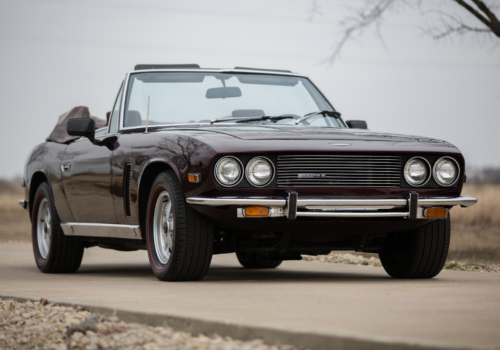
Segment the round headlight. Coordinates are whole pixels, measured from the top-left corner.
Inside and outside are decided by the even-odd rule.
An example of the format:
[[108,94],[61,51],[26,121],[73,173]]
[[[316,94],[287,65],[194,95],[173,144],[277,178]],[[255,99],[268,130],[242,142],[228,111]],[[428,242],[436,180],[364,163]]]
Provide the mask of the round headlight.
[[234,186],[240,182],[243,174],[241,162],[235,157],[228,156],[220,159],[217,163],[215,167],[215,174],[216,178],[221,185],[228,187]]
[[409,159],[404,168],[404,176],[407,183],[415,187],[423,186],[429,179],[429,174],[430,166],[426,159],[419,157],[416,157]]
[[246,167],[246,175],[247,179],[251,184],[255,186],[260,187],[267,185],[272,179],[274,175],[274,171],[272,163],[268,159],[264,157],[255,157],[249,161]]
[[453,158],[447,157],[443,157],[438,159],[434,165],[433,170],[433,175],[435,180],[439,185],[447,187],[452,186],[458,180],[459,176],[459,167],[457,162]]

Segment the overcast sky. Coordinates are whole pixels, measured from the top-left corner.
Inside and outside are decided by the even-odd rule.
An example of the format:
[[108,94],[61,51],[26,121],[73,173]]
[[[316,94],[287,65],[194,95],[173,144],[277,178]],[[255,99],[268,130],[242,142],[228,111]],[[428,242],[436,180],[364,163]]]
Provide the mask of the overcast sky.
[[[382,29],[386,48],[370,32],[346,46],[341,57],[332,68],[321,63],[329,54],[338,36],[339,21],[347,12],[345,4],[362,5],[364,0],[344,1],[318,0],[322,14],[309,21],[307,12],[311,7],[311,1],[301,0],[185,0],[181,1],[147,0],[0,0],[0,119],[0,177],[10,178],[21,174],[28,154],[36,144],[43,142],[54,126],[59,115],[78,105],[88,106],[92,114],[102,118],[111,107],[124,75],[138,63],[198,63],[202,67],[250,67],[288,69],[309,76],[346,119],[365,119],[372,130],[434,137],[452,142],[463,152],[468,166],[500,166],[500,48],[494,49],[491,41],[482,46],[473,40],[435,41],[423,34],[419,26],[425,25],[426,17],[417,10],[409,9],[388,15]],[[470,16],[450,0],[424,1],[424,9],[438,2],[443,10],[453,11],[466,18]]]

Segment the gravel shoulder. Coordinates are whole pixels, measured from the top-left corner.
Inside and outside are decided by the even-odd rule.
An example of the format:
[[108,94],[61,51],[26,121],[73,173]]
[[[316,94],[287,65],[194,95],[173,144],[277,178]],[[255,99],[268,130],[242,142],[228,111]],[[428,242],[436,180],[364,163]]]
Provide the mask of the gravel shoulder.
[[[326,255],[311,256],[307,255],[302,256],[304,261],[313,261],[330,263],[345,264],[369,266],[373,266],[382,267],[381,262],[379,258],[372,256],[358,255],[347,253],[331,252],[330,254]],[[500,273],[500,264],[481,264],[465,263],[450,261],[444,265],[443,269],[458,271],[481,272],[491,272]]]
[[266,345],[262,340],[242,341],[216,335],[206,336],[202,334],[195,336],[185,332],[177,332],[168,327],[153,327],[136,323],[125,322],[113,315],[106,317],[96,313],[92,314],[88,311],[80,307],[68,307],[50,303],[43,298],[38,302],[20,302],[13,300],[0,298],[0,349],[53,349],[57,350],[76,349],[142,349],[146,350],[161,349],[196,349],[227,350],[231,349],[252,350],[293,350],[298,348],[291,346]]

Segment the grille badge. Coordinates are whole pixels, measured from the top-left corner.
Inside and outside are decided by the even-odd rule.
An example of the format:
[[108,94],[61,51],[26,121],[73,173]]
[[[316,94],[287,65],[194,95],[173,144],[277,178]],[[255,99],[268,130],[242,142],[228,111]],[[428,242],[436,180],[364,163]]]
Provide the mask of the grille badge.
[[321,178],[326,177],[326,173],[309,173],[305,174],[298,174],[298,178]]

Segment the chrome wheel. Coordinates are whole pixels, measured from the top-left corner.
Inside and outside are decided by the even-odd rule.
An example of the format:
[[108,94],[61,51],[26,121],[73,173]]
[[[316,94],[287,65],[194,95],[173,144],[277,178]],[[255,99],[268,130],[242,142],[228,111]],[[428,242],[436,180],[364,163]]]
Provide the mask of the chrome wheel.
[[157,198],[155,208],[153,222],[154,240],[155,250],[159,261],[163,264],[167,264],[172,254],[174,245],[174,233],[175,225],[173,204],[167,191],[163,191]]
[[47,198],[43,198],[40,203],[38,210],[37,219],[37,240],[39,252],[42,258],[45,259],[47,258],[49,252],[52,233],[52,220],[49,206],[49,202]]

